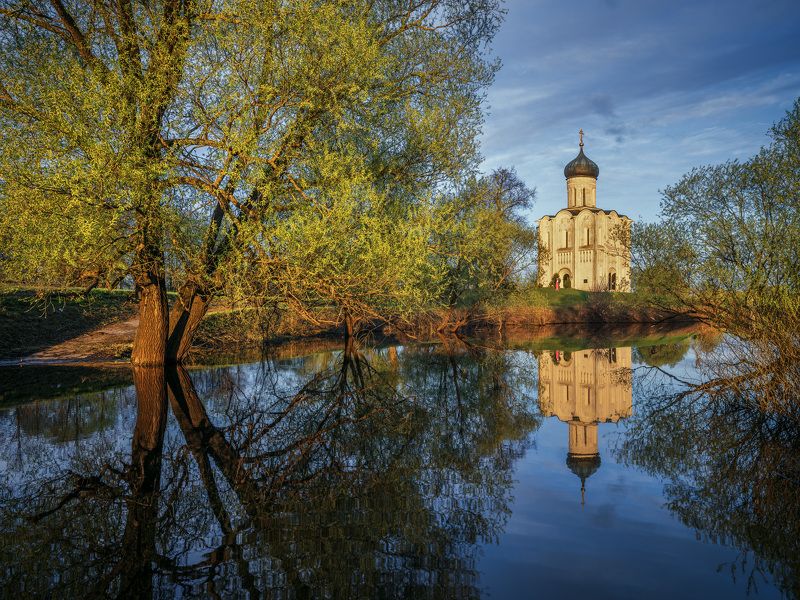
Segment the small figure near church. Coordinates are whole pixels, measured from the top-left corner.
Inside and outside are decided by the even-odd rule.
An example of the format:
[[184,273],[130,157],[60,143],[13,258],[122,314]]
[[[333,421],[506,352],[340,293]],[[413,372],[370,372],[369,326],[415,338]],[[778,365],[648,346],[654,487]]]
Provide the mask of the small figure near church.
[[596,192],[599,167],[584,154],[583,130],[580,129],[579,155],[565,166],[564,172],[567,186],[567,206],[555,215],[542,217],[538,222],[540,245],[543,249],[539,261],[539,281],[542,286],[549,286],[557,289],[570,288],[592,291],[630,291],[630,253],[623,241],[630,231],[631,219],[612,210],[604,210],[596,207]]

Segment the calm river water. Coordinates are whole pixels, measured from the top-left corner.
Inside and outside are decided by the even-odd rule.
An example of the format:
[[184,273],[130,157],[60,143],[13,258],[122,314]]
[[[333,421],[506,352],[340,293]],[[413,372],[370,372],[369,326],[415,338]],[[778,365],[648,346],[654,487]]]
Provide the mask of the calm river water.
[[714,337],[676,332],[656,336],[571,338],[490,342],[453,340],[442,344],[361,349],[309,348],[297,356],[276,356],[245,364],[165,372],[157,369],[92,371],[76,368],[2,369],[0,382],[0,597],[409,598],[795,598],[800,588],[798,421],[758,405],[739,385],[732,395],[692,388],[712,378],[706,366],[721,352]]

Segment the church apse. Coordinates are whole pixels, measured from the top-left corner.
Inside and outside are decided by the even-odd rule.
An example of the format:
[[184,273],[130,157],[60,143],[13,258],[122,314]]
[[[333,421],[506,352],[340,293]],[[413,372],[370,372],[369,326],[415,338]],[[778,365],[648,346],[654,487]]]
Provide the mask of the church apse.
[[601,423],[614,423],[631,415],[632,410],[631,363],[631,348],[588,349],[573,352],[545,351],[538,357],[539,377],[539,409],[545,417],[555,417],[568,424],[568,446],[567,465],[581,480],[582,503],[585,495],[585,482],[600,466],[601,461],[598,444],[598,428]]

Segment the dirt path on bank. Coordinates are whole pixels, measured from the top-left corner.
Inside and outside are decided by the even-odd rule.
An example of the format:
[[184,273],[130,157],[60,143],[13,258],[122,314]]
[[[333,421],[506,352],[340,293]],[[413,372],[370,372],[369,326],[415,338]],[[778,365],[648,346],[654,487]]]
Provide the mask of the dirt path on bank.
[[126,320],[111,323],[21,358],[0,360],[0,366],[19,365],[40,365],[90,362],[94,363],[119,360],[129,362],[130,348],[140,319],[136,316]]

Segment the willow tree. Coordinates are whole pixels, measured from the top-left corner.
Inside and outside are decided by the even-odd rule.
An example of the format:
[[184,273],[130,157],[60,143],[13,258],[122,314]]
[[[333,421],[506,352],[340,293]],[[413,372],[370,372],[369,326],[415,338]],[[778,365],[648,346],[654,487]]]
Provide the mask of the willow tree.
[[[0,1],[0,191],[4,274],[19,279],[46,279],[66,264],[77,272],[112,263],[126,265],[140,292],[140,323],[134,344],[133,362],[143,364],[182,360],[212,299],[224,290],[235,294],[253,285],[224,273],[259,273],[250,265],[279,261],[274,244],[266,249],[263,242],[299,211],[352,209],[352,204],[334,202],[336,190],[347,185],[348,169],[335,173],[335,163],[321,168],[320,158],[361,158],[362,193],[350,197],[379,221],[397,214],[397,206],[418,206],[431,190],[448,184],[474,165],[482,88],[490,82],[495,66],[485,58],[486,45],[500,21],[497,0],[426,0],[411,3],[392,0],[258,2],[254,0],[52,1]],[[166,282],[169,276],[179,289],[179,300],[167,315]],[[377,215],[372,198],[388,198],[389,214]],[[264,294],[283,288],[280,281],[265,281]],[[275,278],[287,270],[271,269],[268,275]]]
[[228,289],[235,288],[248,298],[272,305],[282,303],[294,314],[311,323],[326,326],[344,325],[347,337],[353,336],[362,322],[390,319],[397,324],[408,321],[411,316],[436,304],[443,274],[431,258],[430,239],[435,217],[432,198],[406,197],[377,183],[363,156],[343,148],[338,141],[333,148],[320,149],[316,159],[308,161],[307,166],[316,182],[313,202],[300,203],[291,210],[275,214],[273,219],[254,224],[246,222],[240,224],[236,233],[240,243],[228,251],[227,259],[218,268],[218,275]]

